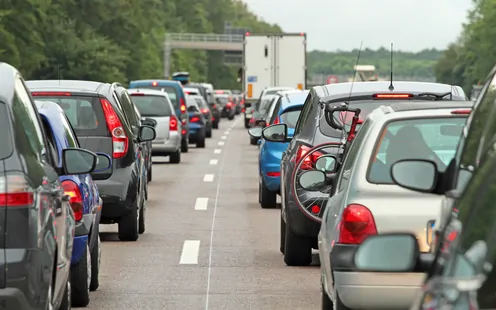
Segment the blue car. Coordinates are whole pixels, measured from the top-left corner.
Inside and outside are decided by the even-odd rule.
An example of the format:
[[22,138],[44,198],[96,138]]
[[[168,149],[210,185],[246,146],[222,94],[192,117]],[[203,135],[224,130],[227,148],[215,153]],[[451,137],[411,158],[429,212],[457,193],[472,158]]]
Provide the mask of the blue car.
[[[64,194],[69,196],[74,218],[76,222],[71,261],[70,278],[72,307],[86,307],[89,303],[89,292],[97,289],[99,285],[100,249],[99,226],[102,204],[98,189],[90,174],[82,174],[78,175],[66,175],[58,177],[64,190]],[[58,168],[62,167],[62,150],[69,148],[80,148],[77,138],[63,110],[58,104],[48,101],[35,101],[36,105],[41,117],[47,141],[56,157],[54,162],[58,162]],[[111,159],[109,155],[97,152],[98,162],[94,168],[93,172],[103,171],[111,168]]]
[[182,125],[182,129],[181,136],[182,134],[181,145],[181,152],[188,152],[189,136],[189,119],[187,114],[186,97],[183,88],[182,84],[178,81],[172,80],[136,80],[134,81],[130,81],[128,88],[131,89],[152,89],[165,91],[168,95],[175,109],[176,115],[180,118]]
[[[288,143],[271,142],[267,141],[262,138],[260,143],[259,162],[259,202],[262,208],[275,208],[276,204],[277,194],[280,194],[280,166],[283,152],[287,149]],[[288,137],[290,138],[294,135],[294,130],[305,101],[308,95],[308,91],[300,91],[277,95],[280,97],[276,104],[270,120],[266,120],[267,125],[282,123],[286,124],[288,129]]]
[[186,101],[189,120],[189,139],[190,143],[196,143],[196,148],[205,148],[206,132],[207,123],[205,117],[193,96],[186,95]]

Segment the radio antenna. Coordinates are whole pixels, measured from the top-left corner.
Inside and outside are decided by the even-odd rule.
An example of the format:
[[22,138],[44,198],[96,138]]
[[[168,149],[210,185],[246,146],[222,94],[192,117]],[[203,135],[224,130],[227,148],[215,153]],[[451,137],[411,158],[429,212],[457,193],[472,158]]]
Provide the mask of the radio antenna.
[[388,89],[391,91],[395,90],[394,89],[393,82],[393,43],[391,43],[390,58],[390,84]]

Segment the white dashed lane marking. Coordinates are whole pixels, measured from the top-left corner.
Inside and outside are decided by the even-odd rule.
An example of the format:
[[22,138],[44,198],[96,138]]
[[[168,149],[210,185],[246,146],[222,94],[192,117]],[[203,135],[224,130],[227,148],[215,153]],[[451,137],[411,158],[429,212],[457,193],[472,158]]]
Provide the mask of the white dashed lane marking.
[[218,164],[218,160],[216,159],[211,159],[209,163],[211,165],[217,165]]
[[219,154],[223,151],[220,149],[215,149],[214,152],[214,154]]
[[179,263],[182,264],[198,264],[198,259],[200,244],[200,240],[186,240],[184,242],[182,251]]
[[218,143],[219,146],[223,146],[225,143],[226,142],[220,141]]
[[212,174],[205,174],[204,178],[203,179],[204,182],[213,182],[214,178],[214,175]]
[[196,199],[195,208],[195,210],[207,210],[208,202],[209,199],[204,197],[200,197]]

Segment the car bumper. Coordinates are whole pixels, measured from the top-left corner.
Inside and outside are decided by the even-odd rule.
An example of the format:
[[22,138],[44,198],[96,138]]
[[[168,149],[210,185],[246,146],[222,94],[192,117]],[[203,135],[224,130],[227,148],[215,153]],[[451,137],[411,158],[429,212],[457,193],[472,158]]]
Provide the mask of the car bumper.
[[350,308],[357,309],[408,309],[418,293],[426,275],[422,273],[384,273],[360,272],[334,271],[334,278],[335,288],[344,305]]
[[130,167],[121,169],[114,170],[112,177],[106,180],[99,180],[95,181],[98,187],[101,198],[103,202],[103,205],[101,213],[101,223],[105,224],[112,223],[120,218],[129,214],[132,210],[133,202],[136,198],[137,192],[135,188],[137,185],[136,177],[133,178],[133,169]]
[[[33,306],[29,304],[24,293],[20,289],[16,288],[4,288],[0,290],[0,309],[5,309],[28,310],[32,310],[34,305]],[[40,300],[36,308],[43,308],[42,303]]]
[[83,254],[85,249],[88,242],[88,235],[84,235],[82,236],[78,236],[74,237],[73,244],[73,248],[71,260],[71,265],[73,265],[77,264],[80,260]]
[[181,145],[181,137],[178,133],[174,134],[170,133],[169,138],[170,139],[159,141],[154,140],[152,144],[152,155],[157,155],[165,153],[173,153],[177,151],[180,147]]
[[[273,192],[279,192],[280,190],[280,186],[281,182],[280,175],[280,165],[269,165],[265,166],[262,166],[261,174],[264,181],[264,183],[267,188],[268,189]],[[270,172],[274,172],[279,174],[278,176],[269,176],[266,174]]]

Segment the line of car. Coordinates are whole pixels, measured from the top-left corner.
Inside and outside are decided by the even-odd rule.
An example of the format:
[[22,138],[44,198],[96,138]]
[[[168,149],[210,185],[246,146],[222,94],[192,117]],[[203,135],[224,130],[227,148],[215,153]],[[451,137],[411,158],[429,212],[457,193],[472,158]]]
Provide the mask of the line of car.
[[[189,142],[195,142],[197,147],[205,147],[205,138],[212,137],[212,128],[218,128],[220,109],[208,101],[206,88],[215,100],[213,87],[208,84],[188,83],[184,86],[178,81],[134,81],[128,90],[118,83],[70,80],[47,80],[25,81],[15,68],[5,63],[0,63],[0,74],[3,82],[0,88],[0,198],[0,253],[3,258],[0,268],[0,302],[5,309],[56,309],[63,310],[87,306],[90,301],[90,291],[98,290],[101,255],[99,224],[118,224],[118,236],[121,241],[136,241],[145,231],[146,202],[148,198],[148,184],[152,179],[152,155],[168,156],[171,163],[180,163],[180,153],[188,151]],[[195,93],[182,91],[187,88],[200,90]],[[229,98],[234,110],[233,99]]]
[[496,113],[495,66],[475,103],[468,100],[461,87],[454,85],[400,81],[341,83],[314,87],[309,92],[271,88],[271,95],[262,94],[257,104],[247,112],[255,120],[245,117],[251,144],[259,144],[259,202],[262,208],[276,208],[276,195],[281,196],[280,248],[287,266],[306,266],[312,263],[312,249],[319,250],[322,296],[322,309],[462,309],[494,308],[496,304],[492,284],[496,275],[493,268],[496,258],[493,254],[496,219],[493,210],[495,153],[493,147],[496,135],[495,118]]

